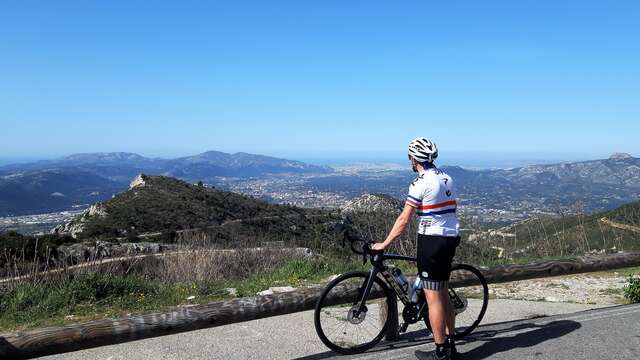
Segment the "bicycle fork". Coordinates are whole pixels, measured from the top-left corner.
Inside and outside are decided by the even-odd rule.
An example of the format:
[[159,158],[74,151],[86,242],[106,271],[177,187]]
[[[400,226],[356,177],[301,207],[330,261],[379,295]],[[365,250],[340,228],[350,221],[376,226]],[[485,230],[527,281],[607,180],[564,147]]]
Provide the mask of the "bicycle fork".
[[360,319],[363,312],[366,314],[367,310],[366,305],[366,301],[368,298],[372,287],[376,277],[379,271],[373,267],[370,272],[369,277],[365,286],[364,290],[360,294],[361,298],[358,304],[353,306],[350,311],[350,316],[356,319]]

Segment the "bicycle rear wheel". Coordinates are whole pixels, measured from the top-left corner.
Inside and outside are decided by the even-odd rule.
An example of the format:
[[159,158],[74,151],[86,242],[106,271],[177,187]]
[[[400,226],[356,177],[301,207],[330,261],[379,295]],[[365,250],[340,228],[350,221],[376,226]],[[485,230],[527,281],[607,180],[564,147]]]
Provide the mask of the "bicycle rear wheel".
[[[452,267],[451,272],[449,290],[450,299],[454,307],[456,314],[456,324],[455,334],[456,339],[461,338],[471,333],[480,323],[486,312],[489,298],[488,287],[486,280],[479,270],[469,265],[463,264],[457,264]],[[432,330],[429,322],[428,313],[425,316],[425,322],[429,330]]]
[[393,293],[379,277],[375,278],[369,295],[365,301],[365,307],[359,308],[370,273],[361,271],[344,273],[329,283],[321,295],[316,305],[314,316],[315,329],[322,342],[333,351],[344,354],[350,354],[363,352],[373,347],[382,339],[390,325],[388,319],[389,305],[393,303],[392,299]]

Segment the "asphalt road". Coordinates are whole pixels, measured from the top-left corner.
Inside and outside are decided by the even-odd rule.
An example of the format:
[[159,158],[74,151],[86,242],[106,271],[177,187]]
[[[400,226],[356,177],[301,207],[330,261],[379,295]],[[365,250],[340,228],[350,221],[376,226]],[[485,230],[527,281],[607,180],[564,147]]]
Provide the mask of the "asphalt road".
[[[481,326],[466,339],[458,344],[459,359],[534,359],[539,360],[552,359],[556,360],[601,359],[631,359],[636,360],[640,358],[640,305],[627,305],[535,319],[514,321]],[[365,354],[340,358],[365,360],[374,359],[416,359],[415,350],[426,352],[435,349],[431,338],[425,338],[422,334],[413,332],[405,335],[404,339],[399,342],[382,344],[375,349]],[[324,359],[334,357],[318,354],[299,358],[306,360]]]
[[[485,322],[469,338],[459,343],[459,351],[462,359],[605,359],[640,359],[640,305],[605,307],[586,305],[506,300],[491,300]],[[313,312],[304,312],[173,335],[90,349],[42,358],[51,360],[102,359],[106,360],[143,359],[294,359],[314,360],[335,358],[336,354],[328,351],[318,339],[313,326]],[[343,359],[415,359],[414,351],[419,350],[427,351],[433,349],[432,339],[427,335],[423,325],[413,325],[400,341],[384,342],[365,354],[339,357]]]

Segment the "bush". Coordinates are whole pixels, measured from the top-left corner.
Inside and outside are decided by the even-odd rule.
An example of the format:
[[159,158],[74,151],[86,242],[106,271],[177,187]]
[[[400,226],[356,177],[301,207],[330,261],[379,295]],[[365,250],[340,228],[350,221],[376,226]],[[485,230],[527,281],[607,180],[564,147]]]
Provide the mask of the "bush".
[[631,303],[640,303],[640,277],[636,276],[630,275],[628,281],[628,285],[624,287],[624,295],[627,300]]

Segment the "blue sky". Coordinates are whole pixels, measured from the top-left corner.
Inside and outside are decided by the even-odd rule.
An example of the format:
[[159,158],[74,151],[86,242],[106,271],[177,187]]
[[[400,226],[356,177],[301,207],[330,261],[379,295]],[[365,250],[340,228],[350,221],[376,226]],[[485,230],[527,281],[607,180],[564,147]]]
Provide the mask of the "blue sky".
[[417,135],[432,137],[448,159],[577,159],[607,156],[613,150],[640,155],[640,109],[640,2],[636,1],[274,1],[100,1],[49,1],[5,0],[0,6],[0,158],[54,157],[76,152],[131,151],[152,156],[175,156],[210,150],[255,152],[297,159],[404,159],[406,143]]

